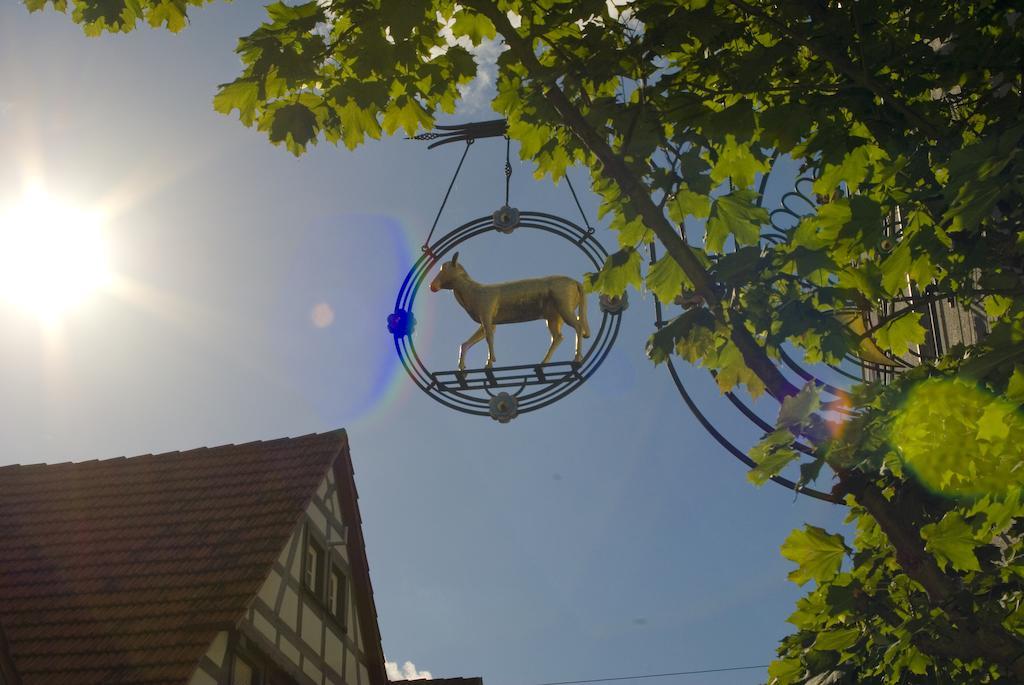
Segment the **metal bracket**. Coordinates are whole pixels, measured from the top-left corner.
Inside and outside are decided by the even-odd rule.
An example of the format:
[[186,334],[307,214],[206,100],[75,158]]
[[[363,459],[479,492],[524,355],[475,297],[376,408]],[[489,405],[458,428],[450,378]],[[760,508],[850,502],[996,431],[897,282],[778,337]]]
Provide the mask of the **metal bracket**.
[[507,131],[507,122],[504,118],[486,121],[452,125],[439,125],[434,128],[437,130],[415,135],[410,139],[424,141],[434,141],[427,148],[431,149],[451,142],[465,142],[483,138],[505,136]]

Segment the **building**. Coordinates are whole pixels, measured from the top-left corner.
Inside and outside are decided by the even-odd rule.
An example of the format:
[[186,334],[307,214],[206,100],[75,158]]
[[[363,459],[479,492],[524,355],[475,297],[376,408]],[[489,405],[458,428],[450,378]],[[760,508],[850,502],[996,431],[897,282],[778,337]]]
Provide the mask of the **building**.
[[990,322],[980,304],[966,306],[950,297],[928,302],[909,280],[903,301],[895,303],[882,303],[879,309],[865,316],[864,328],[868,330],[878,326],[879,322],[904,310],[909,306],[917,305],[921,315],[920,322],[925,330],[925,340],[921,345],[912,345],[905,355],[898,357],[892,356],[886,365],[868,360],[863,365],[863,376],[866,381],[888,383],[903,371],[929,361],[933,361],[957,345],[969,346],[977,344],[989,333]]
[[[340,431],[303,437],[90,462],[1,467],[0,476],[0,685],[119,685],[133,683],[189,685],[386,685],[387,679],[363,537],[347,437]],[[479,684],[481,679],[452,679],[452,683]]]

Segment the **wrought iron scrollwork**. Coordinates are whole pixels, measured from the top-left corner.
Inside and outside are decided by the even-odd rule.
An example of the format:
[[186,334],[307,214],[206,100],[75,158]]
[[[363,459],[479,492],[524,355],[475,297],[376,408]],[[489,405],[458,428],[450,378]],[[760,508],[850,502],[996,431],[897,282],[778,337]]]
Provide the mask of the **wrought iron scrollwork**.
[[434,141],[427,148],[431,149],[446,144],[456,142],[467,142],[484,138],[505,136],[507,132],[507,122],[504,118],[480,122],[475,122],[453,125],[441,125],[435,126],[435,131],[427,132],[413,136],[412,139],[423,141]]
[[[583,253],[595,271],[602,269],[608,254],[597,239],[570,184],[570,190],[583,218],[584,227],[553,214],[517,210],[510,205],[510,184],[512,169],[506,119],[438,126],[432,131],[413,136],[415,140],[432,141],[428,149],[455,142],[463,142],[465,147],[422,248],[423,253],[409,271],[399,291],[394,310],[388,317],[388,329],[394,339],[396,350],[405,370],[418,387],[441,404],[466,413],[490,417],[504,424],[519,415],[544,407],[573,392],[593,374],[607,356],[618,334],[622,309],[604,311],[600,326],[579,361],[546,363],[459,370],[431,371],[417,353],[413,336],[416,318],[412,315],[416,296],[430,271],[461,243],[488,232],[509,233],[526,229],[543,232],[570,241]],[[505,204],[492,215],[466,222],[437,240],[432,239],[469,149],[476,140],[495,137],[506,138],[504,168]]]
[[[580,387],[604,361],[615,342],[621,325],[621,312],[603,312],[600,326],[592,338],[580,362],[555,362],[457,370],[431,371],[417,353],[412,333],[401,335],[402,327],[390,325],[391,320],[403,320],[404,313],[413,311],[416,296],[432,269],[463,242],[497,229],[492,216],[485,216],[465,223],[437,240],[415,263],[401,286],[389,324],[399,358],[411,379],[429,396],[443,405],[472,415],[489,416],[504,423],[515,416],[537,410],[565,397]],[[534,230],[567,240],[579,248],[596,271],[600,269],[609,254],[588,229],[556,215],[540,212],[522,211],[516,230]],[[494,397],[502,397],[506,402],[495,402]]]

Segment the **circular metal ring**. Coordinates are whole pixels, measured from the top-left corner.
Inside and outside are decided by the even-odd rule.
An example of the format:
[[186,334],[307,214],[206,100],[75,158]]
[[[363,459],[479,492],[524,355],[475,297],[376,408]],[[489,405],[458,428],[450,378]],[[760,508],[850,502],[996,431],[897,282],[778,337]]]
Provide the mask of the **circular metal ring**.
[[[473,415],[492,416],[492,400],[495,391],[503,390],[515,398],[519,415],[550,405],[579,388],[605,360],[617,337],[621,324],[621,313],[603,312],[600,326],[590,342],[580,362],[555,362],[436,372],[429,370],[416,351],[412,327],[391,326],[393,320],[415,320],[410,316],[418,292],[433,267],[463,242],[496,230],[492,216],[485,216],[466,222],[440,238],[422,254],[409,271],[396,298],[395,310],[389,317],[389,328],[393,335],[397,353],[407,374],[428,396],[447,407]],[[562,217],[542,212],[521,211],[517,229],[542,231],[573,243],[586,257],[595,271],[602,269],[608,253],[590,231]]]

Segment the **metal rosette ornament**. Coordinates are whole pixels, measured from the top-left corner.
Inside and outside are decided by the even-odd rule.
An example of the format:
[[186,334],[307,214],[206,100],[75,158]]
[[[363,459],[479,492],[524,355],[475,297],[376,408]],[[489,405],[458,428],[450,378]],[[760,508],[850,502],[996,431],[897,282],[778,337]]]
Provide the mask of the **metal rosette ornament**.
[[489,417],[501,423],[507,423],[518,416],[547,406],[567,396],[580,387],[604,361],[616,340],[621,324],[621,313],[626,308],[619,303],[608,306],[601,304],[602,317],[597,333],[592,335],[580,361],[556,361],[544,363],[434,371],[428,368],[416,350],[414,307],[417,296],[431,271],[462,243],[487,233],[495,232],[507,235],[524,230],[541,232],[570,242],[581,251],[595,271],[600,270],[608,254],[589,227],[585,228],[562,217],[544,212],[521,211],[506,205],[489,215],[464,223],[430,245],[409,271],[397,295],[394,311],[388,316],[388,328],[392,335],[397,353],[407,374],[422,391],[442,405],[469,414]]

